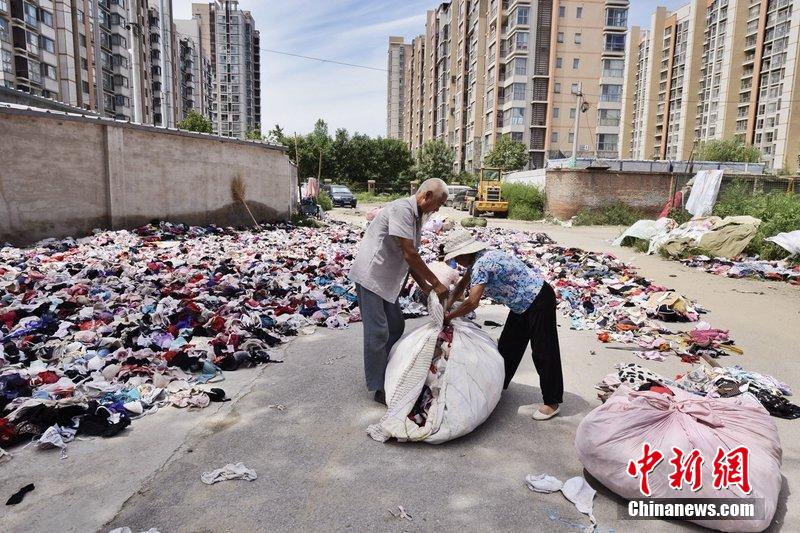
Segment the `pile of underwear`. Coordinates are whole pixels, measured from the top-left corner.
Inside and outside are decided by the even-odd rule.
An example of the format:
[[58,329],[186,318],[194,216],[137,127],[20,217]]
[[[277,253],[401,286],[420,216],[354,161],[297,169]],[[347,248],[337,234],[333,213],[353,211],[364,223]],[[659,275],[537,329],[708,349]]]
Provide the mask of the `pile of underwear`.
[[453,327],[449,325],[443,328],[438,337],[429,371],[419,397],[413,408],[407,416],[411,420],[420,427],[425,426],[433,400],[438,397],[441,390],[442,380],[450,355],[453,339]]
[[673,379],[664,377],[635,363],[620,364],[615,365],[616,371],[607,375],[595,388],[600,391],[597,397],[604,402],[623,384],[634,390],[650,390],[655,386],[679,388],[699,396],[715,398],[722,397],[732,397],[747,393],[753,394],[772,416],[787,419],[800,418],[800,407],[790,402],[786,397],[792,394],[791,387],[771,376],[745,370],[738,365],[730,367],[709,367],[705,365],[694,366],[690,371]]
[[800,264],[793,265],[785,261],[769,261],[752,258],[735,261],[721,258],[713,258],[702,255],[680,260],[682,263],[690,267],[700,269],[712,274],[735,278],[747,278],[787,282],[796,285],[800,285]]
[[161,223],[126,231],[102,231],[81,239],[50,239],[24,249],[7,246],[0,248],[0,448],[43,438],[65,443],[76,434],[114,436],[134,419],[155,412],[161,407],[201,408],[226,397],[222,389],[209,389],[209,384],[224,380],[222,372],[273,362],[271,350],[295,335],[310,334],[318,327],[341,328],[360,319],[355,292],[346,276],[362,232],[345,224],[333,223],[323,231],[283,224],[267,226],[258,231]]

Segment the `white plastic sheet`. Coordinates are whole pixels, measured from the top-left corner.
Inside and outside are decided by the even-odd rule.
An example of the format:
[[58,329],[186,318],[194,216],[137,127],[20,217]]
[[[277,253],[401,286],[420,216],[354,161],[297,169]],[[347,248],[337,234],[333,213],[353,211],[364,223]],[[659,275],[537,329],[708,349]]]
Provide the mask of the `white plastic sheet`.
[[800,254],[800,230],[796,230],[796,231],[780,233],[772,237],[765,239],[778,245],[790,252],[791,255],[796,255]]
[[719,192],[723,174],[723,170],[703,170],[698,172],[695,177],[689,198],[686,204],[686,210],[694,216],[706,216],[711,214]]

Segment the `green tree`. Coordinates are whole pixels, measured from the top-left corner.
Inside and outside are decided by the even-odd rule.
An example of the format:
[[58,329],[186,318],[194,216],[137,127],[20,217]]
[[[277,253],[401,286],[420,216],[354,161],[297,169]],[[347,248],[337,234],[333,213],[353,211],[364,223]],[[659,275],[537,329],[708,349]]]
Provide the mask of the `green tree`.
[[245,137],[248,140],[255,140],[260,141],[264,140],[264,138],[261,133],[260,129],[251,129],[246,132]]
[[205,133],[213,133],[212,122],[194,109],[192,109],[182,121],[178,124],[178,128],[182,130]]
[[414,167],[414,173],[417,179],[421,181],[432,178],[439,178],[448,183],[453,176],[453,165],[455,157],[452,151],[446,145],[444,141],[436,139],[426,142],[418,152]]
[[485,156],[484,165],[487,167],[501,168],[505,171],[513,171],[522,169],[528,162],[528,158],[527,149],[524,143],[512,139],[508,136],[504,135],[499,138],[497,142],[490,152]]
[[738,162],[755,163],[760,161],[761,155],[758,149],[751,145],[746,145],[740,137],[729,139],[713,140],[702,143],[699,147],[695,159],[701,161],[734,162]]

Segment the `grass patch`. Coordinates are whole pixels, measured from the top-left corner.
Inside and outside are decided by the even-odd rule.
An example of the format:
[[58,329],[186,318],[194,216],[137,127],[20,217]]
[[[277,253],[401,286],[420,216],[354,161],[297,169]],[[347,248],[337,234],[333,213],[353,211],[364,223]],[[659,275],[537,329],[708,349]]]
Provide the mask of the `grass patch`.
[[649,249],[650,240],[644,239],[628,236],[623,239],[620,246],[634,248],[637,252],[646,253]]
[[744,251],[748,254],[758,255],[762,258],[770,260],[786,258],[789,254],[786,250],[764,239],[782,232],[788,232],[800,229],[800,196],[776,191],[767,193],[761,192],[752,193],[752,185],[744,183],[738,183],[724,189],[714,207],[713,214],[722,217],[728,216],[747,215],[760,219],[762,222],[755,237]]
[[693,217],[689,212],[682,208],[674,208],[669,211],[668,218],[674,219],[679,226],[691,220]]
[[541,220],[544,214],[546,198],[544,193],[539,188],[522,184],[504,183],[502,186],[502,192],[503,198],[509,202],[509,211],[508,216],[510,219],[523,220]]
[[573,224],[577,226],[604,225],[629,226],[641,219],[648,218],[647,214],[643,212],[630,207],[622,203],[610,204],[598,209],[584,210],[577,214]]
[[359,192],[354,194],[359,203],[387,203],[404,197],[408,195],[396,193],[386,193],[374,194],[367,192]]

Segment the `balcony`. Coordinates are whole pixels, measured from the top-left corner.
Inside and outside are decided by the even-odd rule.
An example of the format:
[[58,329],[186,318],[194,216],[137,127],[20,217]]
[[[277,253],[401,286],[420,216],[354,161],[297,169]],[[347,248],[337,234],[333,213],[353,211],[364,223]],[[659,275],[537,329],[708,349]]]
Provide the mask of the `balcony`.
[[621,94],[602,94],[600,97],[600,101],[603,102],[621,102]]
[[598,126],[618,127],[620,124],[621,120],[618,118],[599,118],[598,121]]

